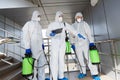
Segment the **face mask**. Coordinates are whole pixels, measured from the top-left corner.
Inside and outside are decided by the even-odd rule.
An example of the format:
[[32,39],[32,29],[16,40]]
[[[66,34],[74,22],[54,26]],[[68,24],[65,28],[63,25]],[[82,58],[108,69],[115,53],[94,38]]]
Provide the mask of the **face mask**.
[[38,16],[37,21],[40,21],[42,19],[39,17]]
[[81,22],[82,20],[83,19],[79,18],[78,17],[77,22]]
[[59,22],[61,22],[63,21],[63,17],[59,17],[58,21],[59,19]]

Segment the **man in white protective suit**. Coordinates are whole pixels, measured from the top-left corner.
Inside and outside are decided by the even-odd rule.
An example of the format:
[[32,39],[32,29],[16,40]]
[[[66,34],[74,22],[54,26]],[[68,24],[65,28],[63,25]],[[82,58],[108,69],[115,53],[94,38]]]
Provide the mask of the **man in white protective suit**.
[[[23,40],[26,51],[25,54],[29,55],[33,55],[31,56],[35,59],[34,66],[34,76],[32,80],[45,80],[45,67],[43,65],[47,64],[46,63],[45,57],[43,52],[44,46],[42,38],[42,28],[39,22],[40,22],[41,16],[39,12],[40,11],[34,11],[32,15],[32,17],[30,21],[26,22],[26,23],[23,28],[22,30],[23,32]],[[44,67],[39,67],[42,66]],[[31,78],[30,76],[29,78]]]
[[83,16],[81,12],[78,12],[75,16],[75,23],[72,24],[73,28],[78,32],[85,37],[85,40],[78,39],[78,37],[74,37],[73,40],[74,38],[74,45],[73,43],[72,47],[75,51],[76,53],[81,66],[80,67],[80,72],[78,76],[79,79],[81,79],[85,77],[86,77],[87,73],[86,75],[86,64],[84,60],[86,59],[87,60],[87,64],[89,68],[93,79],[96,80],[100,80],[100,77],[98,75],[98,70],[97,65],[93,65],[90,60],[89,51],[89,47],[94,46],[95,46],[94,41],[94,39],[91,34],[90,26],[84,21],[83,20]]
[[50,61],[50,66],[53,79],[54,80],[69,80],[65,77],[64,76],[64,60],[66,45],[65,40],[66,34],[65,36],[65,31],[69,31],[67,32],[71,33],[77,37],[79,37],[79,38],[84,40],[84,37],[80,34],[75,31],[69,24],[63,21],[63,13],[61,11],[57,11],[59,12],[56,12],[55,21],[50,24],[49,25],[47,31],[47,35],[50,39],[51,37],[51,46]]

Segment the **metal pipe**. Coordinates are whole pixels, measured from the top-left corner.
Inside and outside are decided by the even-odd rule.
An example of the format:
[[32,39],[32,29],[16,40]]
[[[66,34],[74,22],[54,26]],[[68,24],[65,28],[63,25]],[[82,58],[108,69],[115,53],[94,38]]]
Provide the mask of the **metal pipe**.
[[39,6],[41,6],[45,15],[46,19],[47,19],[48,23],[50,23],[45,10],[43,5],[41,1],[42,0],[38,0]]
[[108,56],[112,56],[110,54],[99,52],[100,55]]
[[112,40],[105,40],[103,41],[98,41],[94,43],[104,43],[114,41]]
[[120,39],[109,39],[111,40],[107,40],[97,41],[94,43],[103,43],[115,41],[114,42],[120,41]]
[[[21,38],[21,36],[19,36],[4,29],[0,28],[0,30],[10,34],[9,34],[17,37],[17,39],[20,39]],[[18,36],[18,37],[17,36]]]
[[0,60],[10,65],[12,65],[14,64],[6,60],[2,59]]
[[[118,76],[117,72],[116,68],[117,70],[117,65],[116,56],[113,56],[114,61],[115,71],[116,80],[118,80]],[[115,54],[116,54],[116,50],[115,52],[116,49],[115,48],[114,41],[111,42],[112,49],[112,53]]]
[[11,52],[11,53],[16,55],[22,58],[22,56],[14,52],[7,49],[6,48],[7,52]]
[[65,6],[79,6],[77,5],[82,6],[89,6],[85,4],[75,3],[77,4],[57,4],[51,5],[53,4],[49,5],[45,5],[42,7],[52,7]]
[[63,1],[65,2],[55,2],[43,3],[44,4],[57,4],[70,3],[89,3],[89,1],[73,1],[67,2]]

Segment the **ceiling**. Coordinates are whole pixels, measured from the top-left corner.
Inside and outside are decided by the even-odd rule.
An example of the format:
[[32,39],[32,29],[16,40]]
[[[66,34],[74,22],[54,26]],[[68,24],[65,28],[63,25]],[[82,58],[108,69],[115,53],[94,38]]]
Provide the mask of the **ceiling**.
[[[9,8],[2,8],[2,9],[0,9],[0,14],[3,15],[9,18],[12,20],[16,21],[17,23],[23,26],[25,24],[25,22],[31,19],[31,15],[32,15],[32,13],[34,10],[39,10],[42,15],[42,18],[41,18],[41,24],[43,26],[43,28],[47,28],[47,26],[50,22],[54,21],[55,13],[56,13],[56,11],[59,11],[59,10],[62,11],[64,13],[64,19],[65,19],[65,21],[67,21],[68,23],[72,23],[74,21],[74,16],[76,12],[83,11],[89,5],[89,0],[26,0],[28,3],[32,3],[33,5],[29,5],[29,6],[22,6],[22,2],[21,5],[20,5],[20,1],[22,1],[22,0],[19,0],[19,3],[16,3],[16,5],[19,4],[20,6],[16,6],[16,7],[14,6],[14,7],[9,7]],[[16,0],[17,2],[18,0]],[[33,5],[35,5],[34,7]],[[12,0],[15,1],[15,0]],[[9,3],[8,4],[9,4]]]

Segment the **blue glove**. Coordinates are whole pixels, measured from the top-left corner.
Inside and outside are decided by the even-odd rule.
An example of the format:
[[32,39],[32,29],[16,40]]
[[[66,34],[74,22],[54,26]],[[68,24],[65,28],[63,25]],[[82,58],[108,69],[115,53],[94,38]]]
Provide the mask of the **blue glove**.
[[72,44],[71,48],[75,51],[75,46],[76,45]]
[[78,75],[78,79],[81,79],[86,77],[88,75],[81,73]]
[[92,75],[92,78],[95,80],[101,80],[99,76],[97,75]]
[[84,39],[86,39],[80,34],[78,34],[78,37]]
[[26,49],[25,54],[27,56],[31,56],[32,54],[32,53],[31,49]]
[[56,35],[56,33],[52,32],[51,31],[50,36],[52,36],[52,37]]
[[42,49],[44,50],[44,46],[45,47],[43,43],[42,45]]
[[90,43],[89,46],[90,47],[96,46],[95,45],[94,43]]

